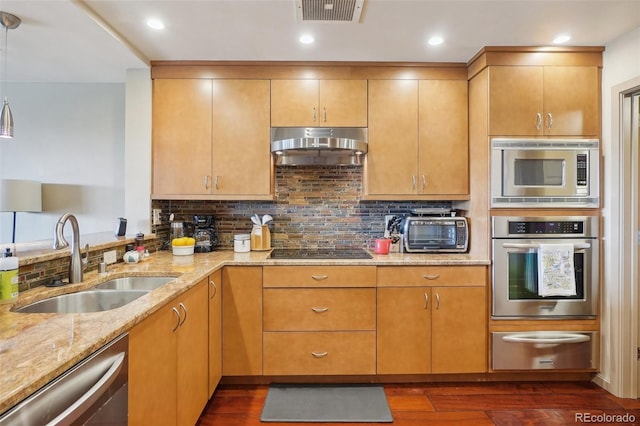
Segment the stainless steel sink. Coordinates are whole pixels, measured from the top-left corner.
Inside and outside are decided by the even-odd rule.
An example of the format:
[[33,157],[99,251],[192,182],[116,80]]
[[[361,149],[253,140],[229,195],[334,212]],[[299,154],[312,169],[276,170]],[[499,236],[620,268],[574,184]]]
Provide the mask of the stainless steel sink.
[[96,289],[125,290],[144,290],[151,291],[167,283],[176,279],[176,277],[166,276],[133,276],[129,277],[117,278],[98,284],[92,288]]
[[88,290],[75,293],[65,294],[48,298],[25,306],[15,310],[15,312],[22,313],[83,313],[107,311],[121,307],[148,293],[151,290]]

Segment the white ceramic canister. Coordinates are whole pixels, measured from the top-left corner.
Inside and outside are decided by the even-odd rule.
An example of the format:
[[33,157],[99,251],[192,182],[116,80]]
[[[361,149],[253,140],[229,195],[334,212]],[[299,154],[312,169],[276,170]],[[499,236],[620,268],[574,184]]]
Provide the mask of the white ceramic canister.
[[234,252],[249,252],[251,248],[250,245],[251,245],[250,238],[250,234],[235,234],[234,237]]

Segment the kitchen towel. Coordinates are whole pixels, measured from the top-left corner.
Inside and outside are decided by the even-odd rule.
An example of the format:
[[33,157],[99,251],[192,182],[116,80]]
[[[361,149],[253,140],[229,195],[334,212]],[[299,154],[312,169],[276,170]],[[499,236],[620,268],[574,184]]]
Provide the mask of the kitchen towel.
[[576,295],[576,287],[574,265],[574,248],[573,244],[540,244],[538,250],[538,294],[543,297],[556,296],[572,296]]

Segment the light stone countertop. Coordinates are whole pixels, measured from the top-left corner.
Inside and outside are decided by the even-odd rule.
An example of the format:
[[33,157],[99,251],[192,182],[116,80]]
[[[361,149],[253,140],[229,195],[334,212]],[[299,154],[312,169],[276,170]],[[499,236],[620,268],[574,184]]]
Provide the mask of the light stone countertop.
[[[268,259],[269,252],[235,253],[231,251],[217,251],[211,253],[188,256],[174,256],[169,252],[159,252],[144,261],[132,265],[120,263],[109,267],[107,274],[87,273],[83,282],[56,288],[41,287],[21,293],[15,304],[0,305],[0,413],[4,412],[116,337],[125,332],[182,293],[219,268],[229,265],[252,266],[277,265],[350,265],[401,266],[490,265],[487,259],[475,259],[465,254],[405,254],[373,255],[373,259],[321,260],[276,260]],[[23,306],[32,302],[56,295],[82,290],[113,278],[132,275],[143,276],[176,276],[175,280],[119,308],[103,312],[79,314],[27,314],[11,312],[11,308]]]

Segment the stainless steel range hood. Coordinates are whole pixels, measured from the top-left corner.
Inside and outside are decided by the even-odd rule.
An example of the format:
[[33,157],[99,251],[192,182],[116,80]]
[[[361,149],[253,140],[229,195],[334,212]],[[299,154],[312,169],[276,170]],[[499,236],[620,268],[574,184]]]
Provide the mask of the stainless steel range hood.
[[275,155],[275,165],[361,165],[363,157],[368,149],[366,128],[324,128],[297,127],[293,128],[271,128],[271,152]]

